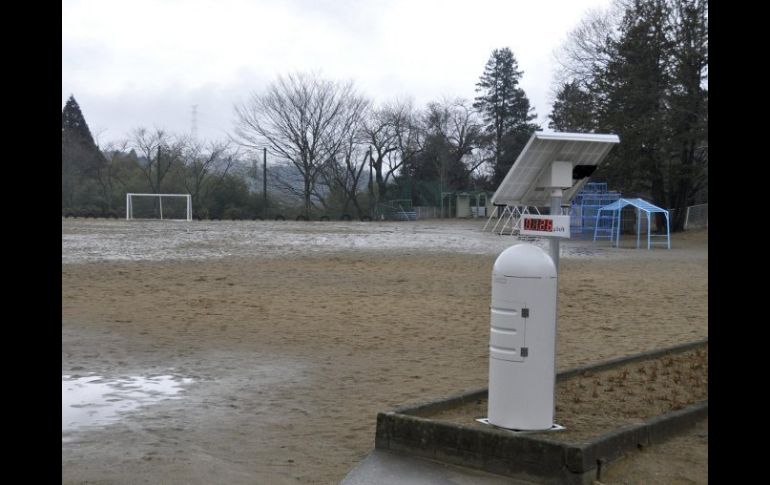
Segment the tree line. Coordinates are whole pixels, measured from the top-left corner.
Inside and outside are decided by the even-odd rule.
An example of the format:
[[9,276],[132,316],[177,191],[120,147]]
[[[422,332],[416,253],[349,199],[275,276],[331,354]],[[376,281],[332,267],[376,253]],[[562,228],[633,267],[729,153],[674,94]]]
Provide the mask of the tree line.
[[[124,141],[98,148],[73,96],[62,111],[62,214],[120,215],[125,212],[125,192],[190,193],[195,216],[206,218],[247,218],[284,213],[308,218],[344,214],[369,217],[385,201],[399,199],[418,205],[439,205],[444,192],[473,189],[494,191],[534,131],[541,129],[520,82],[523,75],[510,48],[493,49],[476,86],[474,100],[443,98],[418,108],[411,99],[396,99],[375,105],[350,82],[331,81],[316,73],[291,73],[279,77],[262,91],[253,93],[234,108],[234,130],[225,141],[203,141],[161,129],[135,128]],[[653,199],[655,204],[680,209],[707,195],[707,3],[697,0],[618,1],[607,12],[593,12],[571,33],[561,52],[562,71],[557,81],[549,127],[558,131],[601,132],[620,134],[621,142],[593,178],[607,180],[612,188]],[[268,180],[262,180],[262,154],[268,155]],[[267,183],[269,198],[262,192]]]
[[661,207],[675,209],[671,229],[682,230],[686,206],[708,201],[708,2],[704,0],[617,0],[609,10],[593,12],[572,32],[560,54],[562,69],[549,126],[558,131],[591,132],[611,132],[619,135],[620,143],[593,176],[608,182],[611,187],[625,194],[643,196]]
[[267,202],[273,212],[295,213],[308,218],[325,214],[351,213],[358,217],[372,214],[372,209],[391,199],[405,199],[417,205],[439,205],[442,192],[472,188],[494,190],[537,125],[529,122],[536,117],[523,90],[518,85],[522,74],[510,49],[494,49],[476,88],[480,95],[473,100],[443,98],[418,109],[411,99],[395,99],[377,106],[355,89],[354,83],[329,80],[315,73],[292,73],[279,77],[262,92],[255,93],[235,108],[235,128],[227,141],[202,143],[187,135],[173,134],[161,129],[136,128],[124,141],[97,148],[74,96],[65,105],[62,117],[62,204],[64,215],[95,214],[114,215],[123,211],[125,192],[184,192],[192,195],[194,215],[215,218],[252,218],[266,213],[261,169],[262,155],[265,151],[271,161],[267,182],[270,195]]

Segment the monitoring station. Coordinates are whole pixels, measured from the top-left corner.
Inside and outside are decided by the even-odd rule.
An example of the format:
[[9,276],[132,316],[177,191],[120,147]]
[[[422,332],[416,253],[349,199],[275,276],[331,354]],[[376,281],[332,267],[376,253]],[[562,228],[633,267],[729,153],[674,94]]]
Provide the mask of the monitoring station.
[[[553,423],[556,368],[555,364],[557,319],[559,239],[570,236],[570,219],[560,211],[581,188],[619,139],[617,135],[604,134],[548,133],[536,132],[532,136],[491,199],[495,205],[506,207],[511,214],[516,207],[519,218],[516,222],[521,235],[549,237],[550,253],[533,244],[519,243],[504,250],[495,261],[492,274],[488,417],[479,421],[499,427],[520,431],[564,429]],[[529,207],[543,207],[550,204],[550,215],[529,214],[525,209]]]

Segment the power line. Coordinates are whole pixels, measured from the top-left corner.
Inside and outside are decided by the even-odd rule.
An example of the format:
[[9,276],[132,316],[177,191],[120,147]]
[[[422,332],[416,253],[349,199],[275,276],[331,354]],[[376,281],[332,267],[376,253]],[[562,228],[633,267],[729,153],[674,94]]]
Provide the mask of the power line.
[[197,133],[198,129],[197,122],[197,106],[199,105],[195,104],[197,105],[192,105],[192,110],[191,131],[191,135],[193,139],[197,139]]

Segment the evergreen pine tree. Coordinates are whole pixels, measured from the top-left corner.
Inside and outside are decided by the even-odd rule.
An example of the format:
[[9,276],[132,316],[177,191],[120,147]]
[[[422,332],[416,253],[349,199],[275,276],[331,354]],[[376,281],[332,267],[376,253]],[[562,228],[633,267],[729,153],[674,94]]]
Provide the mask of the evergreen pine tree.
[[540,127],[530,123],[536,116],[532,111],[529,101],[524,91],[518,85],[523,72],[518,70],[518,64],[511,50],[507,48],[494,49],[477,84],[477,92],[481,93],[475,100],[474,107],[480,111],[486,124],[485,130],[489,139],[494,156],[493,165],[494,169],[493,184],[499,184],[523,148],[530,135]]
[[104,161],[103,156],[96,145],[80,108],[73,95],[71,95],[62,112],[62,164],[71,164],[80,172],[85,175],[92,175]]
[[[617,133],[622,141],[593,176],[607,181],[614,189],[650,198],[657,205],[674,210],[671,225],[672,230],[682,229],[687,206],[707,200],[708,184],[708,0],[634,0],[624,3],[624,15],[612,35],[606,35],[603,46],[597,43],[594,51],[582,52],[588,46],[594,46],[582,37],[574,37],[571,50],[604,61],[593,64],[593,73],[585,79],[585,69],[571,69],[582,76],[573,77],[589,96],[594,117],[592,127],[595,131]],[[578,121],[574,117],[585,111],[580,105],[587,100],[566,83],[561,85],[551,118],[551,127],[558,128]],[[581,68],[582,60],[574,57],[571,61]]]
[[669,12],[665,0],[650,0],[643,2],[637,1],[628,8],[620,27],[620,38],[616,41],[610,41],[607,47],[611,60],[604,71],[597,74],[594,81],[595,89],[598,93],[598,122],[600,131],[617,133],[622,141],[596,175],[605,177],[610,184],[625,193],[647,193],[655,204],[663,207],[667,206],[664,168],[667,162],[666,144],[670,136],[667,114],[667,97],[671,82],[668,67],[668,55],[670,48],[667,20]]
[[62,210],[82,206],[102,206],[103,211],[106,202],[98,199],[97,190],[99,171],[106,164],[106,160],[96,145],[75,97],[71,95],[62,111]]
[[671,36],[672,40],[671,69],[670,110],[669,121],[671,128],[671,167],[669,171],[667,191],[671,207],[681,209],[675,211],[672,223],[674,229],[683,228],[687,206],[707,201],[708,173],[708,88],[704,81],[707,77],[708,63],[708,0],[672,0],[671,5],[672,15],[668,18],[672,20]]
[[594,131],[595,123],[593,108],[593,101],[591,93],[581,89],[576,81],[563,83],[557,94],[556,100],[554,102],[550,116],[549,128],[557,131],[568,132],[589,133]]

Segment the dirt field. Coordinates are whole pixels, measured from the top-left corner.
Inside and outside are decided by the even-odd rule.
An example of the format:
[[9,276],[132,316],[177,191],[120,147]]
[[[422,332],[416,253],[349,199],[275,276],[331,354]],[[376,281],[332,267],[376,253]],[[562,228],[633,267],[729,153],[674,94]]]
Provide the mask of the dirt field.
[[[400,405],[487,386],[491,266],[498,252],[516,240],[480,232],[483,221],[369,224],[275,223],[196,223],[186,224],[62,220],[62,375],[69,379],[96,374],[107,382],[133,376],[171,376],[185,383],[178,399],[165,399],[126,414],[112,424],[84,429],[63,429],[62,470],[64,483],[318,483],[336,483],[373,448],[376,413]],[[673,236],[671,250],[612,249],[587,243],[564,243],[561,261],[557,365],[559,369],[707,337],[708,234],[702,231]],[[695,450],[701,461],[683,468],[682,480],[700,481],[707,473],[706,452]],[[666,466],[654,459],[654,471]]]
[[[627,364],[617,368],[589,372],[556,382],[554,397],[555,422],[565,428],[557,432],[532,432],[532,436],[556,441],[579,444],[628,425],[644,421],[708,399],[708,344],[698,348],[679,353]],[[488,400],[484,397],[437,411],[417,411],[415,415],[468,427],[488,429],[489,425],[480,423],[475,420],[487,416]]]

